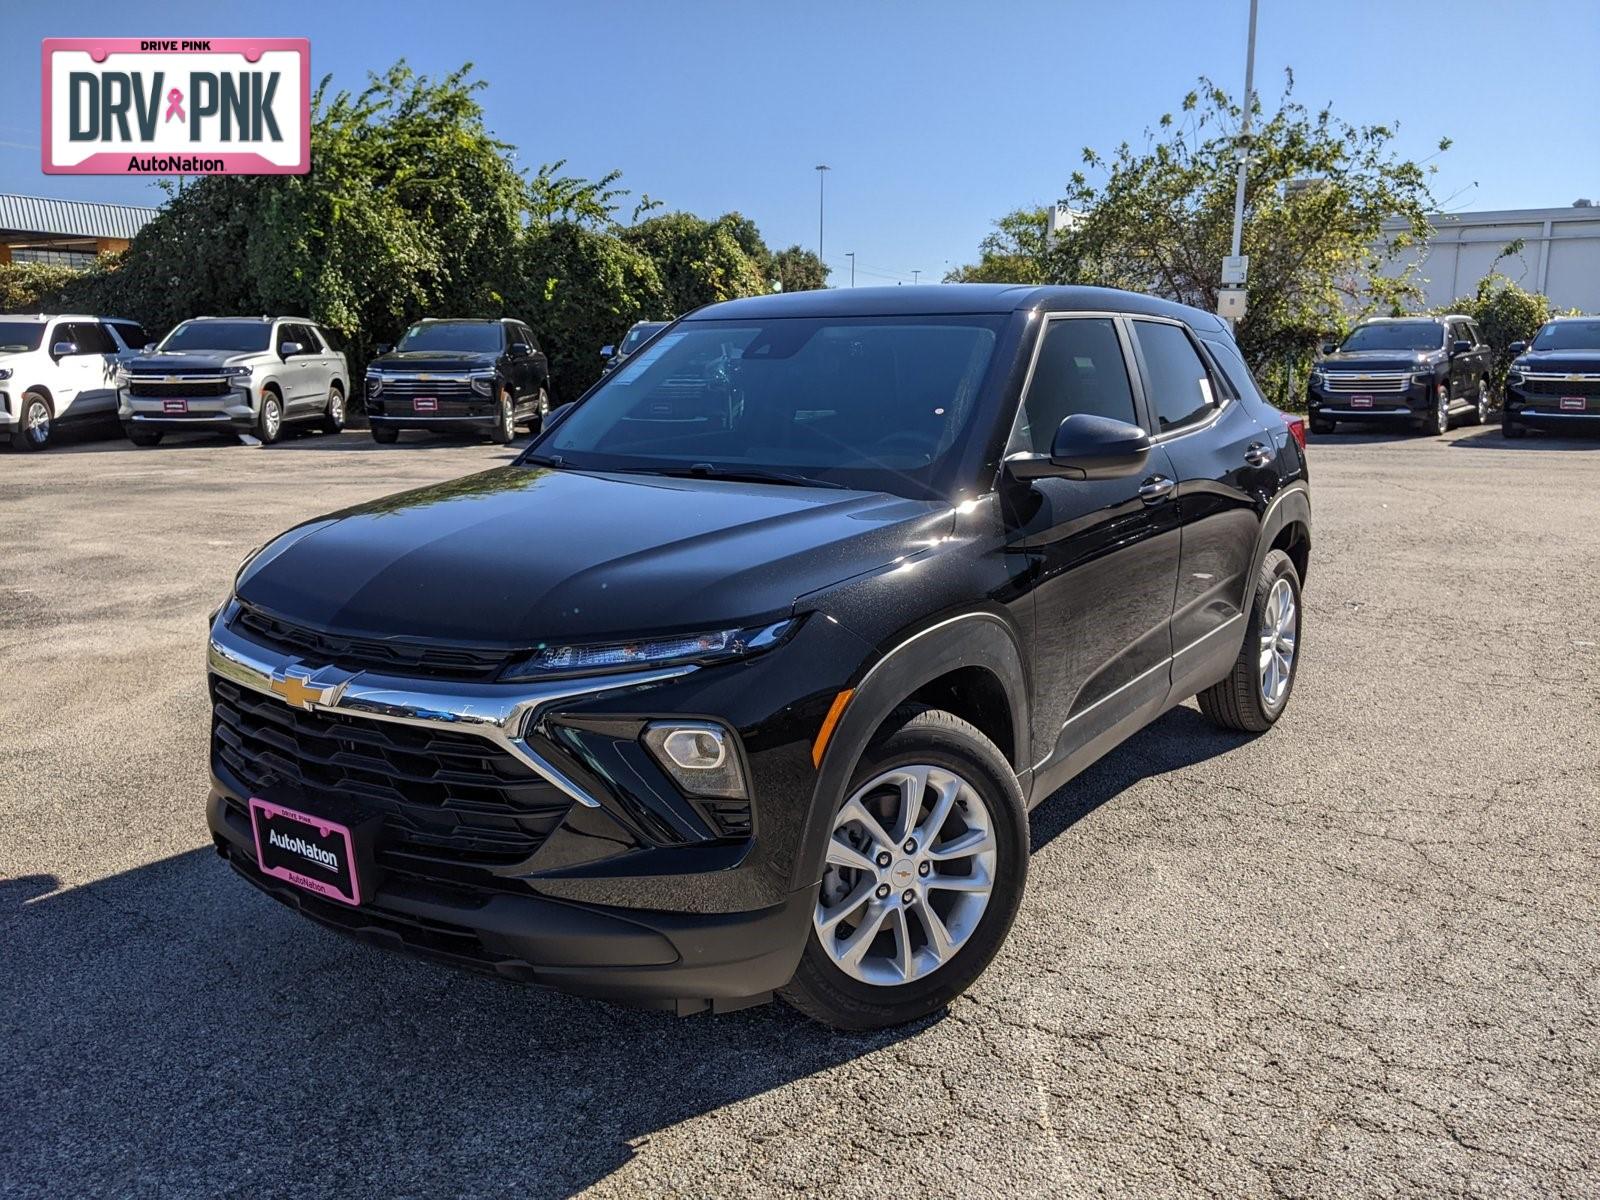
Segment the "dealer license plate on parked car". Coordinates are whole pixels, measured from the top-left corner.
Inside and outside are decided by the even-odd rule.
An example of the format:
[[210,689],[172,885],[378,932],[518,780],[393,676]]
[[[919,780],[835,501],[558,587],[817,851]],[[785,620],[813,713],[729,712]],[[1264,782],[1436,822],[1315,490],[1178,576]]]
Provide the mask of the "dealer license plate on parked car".
[[432,397],[418,397],[413,400],[414,408],[414,412],[419,413],[433,413],[437,411],[437,399]]
[[361,896],[352,834],[347,826],[252,796],[249,805],[259,866],[264,875],[284,880],[300,888],[349,905],[359,905]]
[[1352,395],[1350,398],[1350,404],[1352,408],[1369,408],[1373,407],[1373,397],[1370,395]]
[[1581,396],[1564,396],[1559,398],[1559,406],[1561,411],[1582,412],[1586,411],[1587,403],[1586,398]]
[[163,402],[163,409],[166,414],[186,414],[188,411],[188,405],[186,400],[182,399],[168,399]]

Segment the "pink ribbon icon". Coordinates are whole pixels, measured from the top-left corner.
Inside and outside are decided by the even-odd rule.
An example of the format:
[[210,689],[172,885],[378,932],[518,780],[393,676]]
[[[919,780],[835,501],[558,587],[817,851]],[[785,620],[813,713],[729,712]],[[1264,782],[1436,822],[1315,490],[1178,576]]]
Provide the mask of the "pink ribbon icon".
[[169,121],[175,117],[181,121],[187,119],[182,106],[183,94],[180,89],[174,88],[168,94],[169,105],[164,120]]

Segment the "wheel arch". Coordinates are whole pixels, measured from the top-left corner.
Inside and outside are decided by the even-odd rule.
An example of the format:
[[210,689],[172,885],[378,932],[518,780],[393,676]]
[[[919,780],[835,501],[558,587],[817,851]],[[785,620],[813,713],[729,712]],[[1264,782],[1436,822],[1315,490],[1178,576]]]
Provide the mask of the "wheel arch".
[[1030,761],[1030,703],[1028,678],[1018,637],[1005,619],[988,611],[946,618],[900,640],[871,666],[849,695],[821,753],[791,885],[796,888],[814,885],[821,877],[824,844],[834,810],[863,752],[896,710],[911,702],[950,710],[989,736],[1019,776]]
[[1311,542],[1311,515],[1309,490],[1303,482],[1298,481],[1287,486],[1274,497],[1264,514],[1258,535],[1253,567],[1249,574],[1249,584],[1242,611],[1248,613],[1254,601],[1259,564],[1271,549],[1283,549],[1295,564],[1303,585],[1309,565]]

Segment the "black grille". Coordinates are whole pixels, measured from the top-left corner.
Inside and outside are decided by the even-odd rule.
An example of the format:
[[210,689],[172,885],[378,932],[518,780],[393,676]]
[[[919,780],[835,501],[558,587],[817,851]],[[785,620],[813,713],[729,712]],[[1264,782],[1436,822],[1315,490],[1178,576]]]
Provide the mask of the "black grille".
[[483,738],[330,714],[302,712],[274,699],[213,676],[213,752],[220,764],[253,793],[288,787],[312,798],[327,797],[383,818],[375,852],[379,865],[398,873],[481,886],[499,882],[488,869],[522,862],[536,852],[570,808],[571,800],[519,760]]
[[165,382],[159,379],[132,378],[129,385],[131,395],[141,397],[176,398],[199,398],[224,396],[230,391],[227,381]]
[[1600,379],[1591,379],[1575,381],[1528,379],[1519,388],[1526,394],[1546,396],[1576,396],[1591,397],[1600,396]]
[[350,670],[373,670],[437,678],[492,679],[516,654],[502,649],[434,645],[332,634],[291,623],[242,602],[230,626],[260,643],[279,650],[316,659],[318,665],[334,665]]

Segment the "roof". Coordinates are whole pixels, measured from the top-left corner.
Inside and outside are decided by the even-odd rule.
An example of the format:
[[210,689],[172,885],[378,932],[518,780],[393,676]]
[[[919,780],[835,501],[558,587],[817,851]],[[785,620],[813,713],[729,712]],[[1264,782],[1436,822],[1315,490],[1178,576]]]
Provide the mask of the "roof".
[[1112,311],[1171,317],[1182,320],[1197,329],[1214,331],[1226,328],[1212,313],[1143,294],[1099,287],[986,284],[932,284],[916,286],[857,288],[832,288],[748,297],[709,305],[688,315],[688,320],[921,315],[1000,314],[1039,309],[1049,311]]
[[0,229],[57,236],[118,239],[131,239],[160,212],[160,208],[96,202],[55,199],[17,194],[0,193]]

